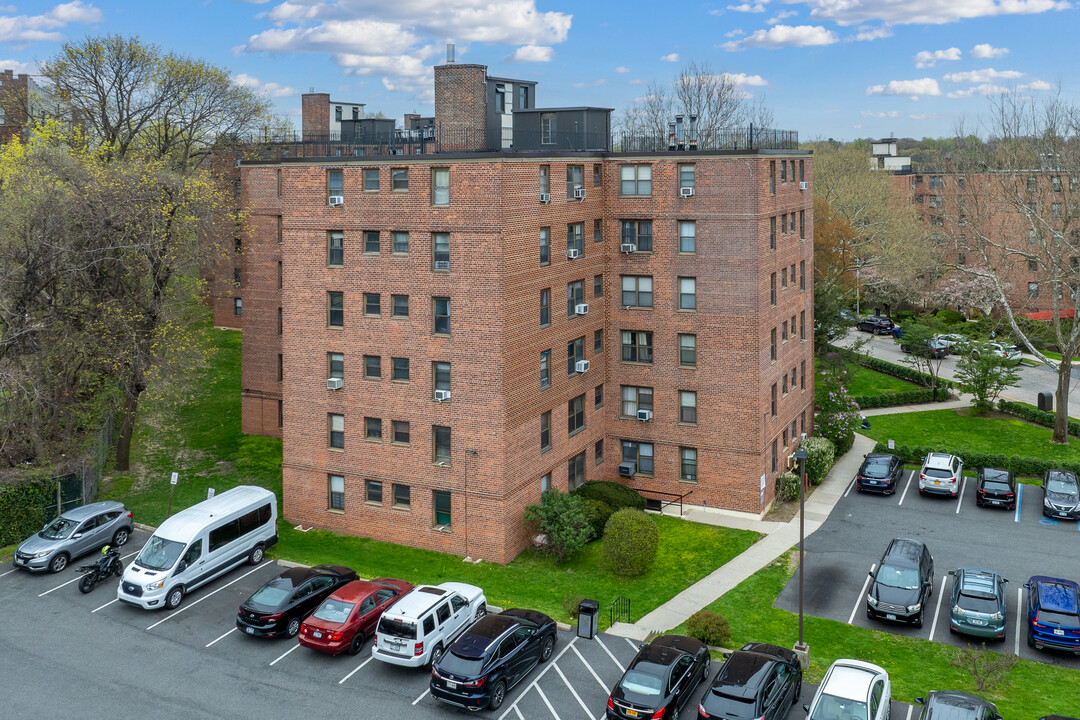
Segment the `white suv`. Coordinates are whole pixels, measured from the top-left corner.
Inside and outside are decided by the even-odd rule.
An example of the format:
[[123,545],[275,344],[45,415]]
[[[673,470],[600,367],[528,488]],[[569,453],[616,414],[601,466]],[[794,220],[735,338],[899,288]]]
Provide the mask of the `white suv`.
[[486,614],[486,598],[480,588],[465,583],[447,582],[437,586],[423,585],[415,588],[399,600],[381,616],[376,629],[376,640],[371,652],[373,658],[392,664],[409,667],[421,667],[437,662],[445,650],[462,631]]
[[964,462],[958,457],[942,453],[931,453],[926,456],[919,475],[919,490],[920,494],[930,493],[947,494],[954,498],[958,495]]
[[891,690],[888,672],[876,665],[858,660],[838,659],[830,666],[810,705],[805,707],[807,720],[833,720],[837,718],[848,720],[888,720],[890,713]]

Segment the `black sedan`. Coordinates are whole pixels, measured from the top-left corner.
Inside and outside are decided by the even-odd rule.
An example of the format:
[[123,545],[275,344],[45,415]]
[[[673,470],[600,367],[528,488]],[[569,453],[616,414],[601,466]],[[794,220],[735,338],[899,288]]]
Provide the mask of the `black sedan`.
[[610,694],[607,705],[606,718],[610,720],[638,720],[642,718],[675,718],[690,699],[699,683],[706,679],[710,669],[710,655],[707,647],[696,639],[675,635],[663,635],[642,647]]
[[899,457],[890,454],[876,453],[864,455],[864,461],[859,470],[856,477],[856,492],[870,491],[893,495],[903,476],[903,464]]
[[1044,474],[1043,487],[1043,514],[1047,517],[1080,520],[1080,485],[1075,474],[1067,470],[1051,469]]
[[432,666],[430,689],[432,696],[441,701],[475,711],[483,708],[498,709],[504,701],[507,689],[514,686],[536,665],[550,658],[556,642],[556,624],[550,617],[537,611],[518,609],[507,609],[498,614],[486,615],[469,627]]
[[263,637],[295,637],[299,632],[302,620],[315,610],[326,597],[345,584],[359,578],[355,571],[347,567],[332,565],[319,565],[309,568],[295,568],[286,570],[260,588],[240,606],[236,621],[238,629],[245,634]]
[[801,693],[802,669],[797,655],[791,650],[764,643],[749,643],[730,655],[718,672],[708,692],[703,697],[698,708],[698,720],[721,718],[725,720],[782,720],[787,717],[790,708],[798,699]]
[[976,501],[978,506],[993,506],[1004,507],[1011,510],[1016,508],[1016,479],[1012,472],[1004,469],[984,468],[978,471],[976,494]]
[[887,318],[878,316],[872,316],[860,320],[857,324],[857,330],[865,332],[869,332],[872,334],[890,334],[894,327],[893,321]]

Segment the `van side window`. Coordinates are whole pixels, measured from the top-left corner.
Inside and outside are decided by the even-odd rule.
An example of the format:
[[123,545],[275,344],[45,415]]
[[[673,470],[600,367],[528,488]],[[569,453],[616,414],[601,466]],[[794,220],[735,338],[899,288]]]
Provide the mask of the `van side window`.
[[449,618],[451,614],[450,608],[447,603],[443,603],[439,605],[436,611],[440,625],[446,622]]
[[237,520],[233,520],[209,531],[209,540],[210,552],[213,552],[223,546],[231,542],[239,537],[238,524]]
[[191,544],[181,560],[190,566],[202,556],[202,540],[198,539]]
[[424,635],[425,637],[430,634],[435,630],[435,623],[433,615],[429,615],[424,618],[423,625]]
[[260,515],[260,525],[263,525],[269,522],[272,514],[271,505],[268,503],[259,509]]
[[267,523],[270,519],[271,513],[270,505],[267,504],[245,514],[239,518],[239,529],[240,535],[244,535]]
[[451,602],[454,612],[456,612],[467,605],[466,601],[462,597],[458,595],[451,596]]

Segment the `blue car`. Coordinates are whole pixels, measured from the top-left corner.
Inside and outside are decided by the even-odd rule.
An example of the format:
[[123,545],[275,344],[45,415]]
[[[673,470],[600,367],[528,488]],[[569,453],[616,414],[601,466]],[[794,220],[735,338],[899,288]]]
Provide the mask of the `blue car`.
[[1029,646],[1038,649],[1046,647],[1070,651],[1080,655],[1080,587],[1075,581],[1034,575],[1024,586],[1028,593],[1027,617],[1028,629],[1027,641]]

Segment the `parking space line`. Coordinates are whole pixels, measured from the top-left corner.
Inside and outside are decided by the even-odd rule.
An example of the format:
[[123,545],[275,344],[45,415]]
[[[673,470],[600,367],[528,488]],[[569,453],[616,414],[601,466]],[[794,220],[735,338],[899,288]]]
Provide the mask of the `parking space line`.
[[[38,597],[43,597],[61,588],[76,582],[82,578],[82,574],[78,574],[76,577],[38,595]],[[138,550],[126,556],[119,558],[122,560],[137,554]]]
[[941,579],[941,587],[938,596],[933,620],[930,631],[929,640],[933,641],[940,612],[941,605],[944,594],[947,577],[947,575],[943,575]]
[[225,585],[192,602],[154,624],[146,628],[149,631],[181,613],[214,595],[260,569],[269,563],[261,563],[253,569],[231,581]]
[[543,691],[537,684],[536,689],[544,703],[552,714],[557,720],[561,720],[560,716],[556,712]]
[[2,574],[0,574],[0,578],[4,577],[11,574],[16,571],[17,567],[12,569]]
[[358,666],[342,679],[340,680],[338,684],[342,684],[352,677],[353,675],[373,660],[373,656],[369,656],[367,659]]
[[596,680],[600,685],[604,692],[609,692],[609,688],[607,686],[585,659],[581,653],[575,648],[573,648],[575,653],[589,672]]
[[619,667],[621,671],[625,672],[625,668],[617,659],[600,639],[598,634],[594,639],[596,640],[615,664]]
[[898,506],[902,506],[915,475],[914,471],[911,471],[907,483],[899,501]]
[[913,711],[914,707],[913,705],[909,705],[906,717],[906,720],[911,720],[911,718]]
[[[559,653],[534,679],[520,694],[511,706],[500,715],[497,720],[504,720],[511,710],[517,711],[517,705],[520,701],[534,685],[539,691],[538,682],[551,667],[558,663],[559,659],[573,646],[577,639],[576,635]],[[554,717],[558,718],[557,713]]]
[[[865,603],[865,596],[870,579],[870,575],[868,574],[865,580],[857,600],[849,617],[847,624],[851,625],[858,610],[861,604]],[[876,563],[871,565],[870,574],[876,569]]]
[[855,483],[856,479],[857,478],[853,478],[851,482],[850,482],[843,495],[843,497],[847,497]]
[[629,638],[623,637],[626,641],[636,653],[641,648],[641,644],[636,644]]
[[273,666],[297,649],[301,647],[298,643],[281,655],[273,661],[268,664],[271,666]]
[[119,601],[115,598],[91,611],[92,614],[97,612],[102,609]]
[[205,645],[206,649],[210,647],[237,630],[237,628],[233,627],[228,631]]
[[525,720],[524,717],[521,712],[517,707],[516,704],[513,708],[518,716],[519,720]]
[[1017,587],[1017,605],[1016,620],[1014,626],[1014,654],[1019,657],[1020,645],[1021,622],[1023,606],[1023,587]]
[[587,716],[591,718],[591,712],[587,705],[582,700],[559,667],[555,666],[554,668],[556,672],[570,691],[573,696],[585,712]]
[[1017,498],[1015,514],[1015,522],[1020,523],[1020,516],[1022,496],[1023,483],[1017,483]]
[[957,505],[955,512],[955,514],[959,514],[962,503],[964,496],[964,492],[966,488],[966,482],[967,478],[963,477],[961,481],[960,490],[958,494]]
[[423,693],[412,702],[413,706],[417,705],[423,698],[429,694],[430,690],[430,685]]

